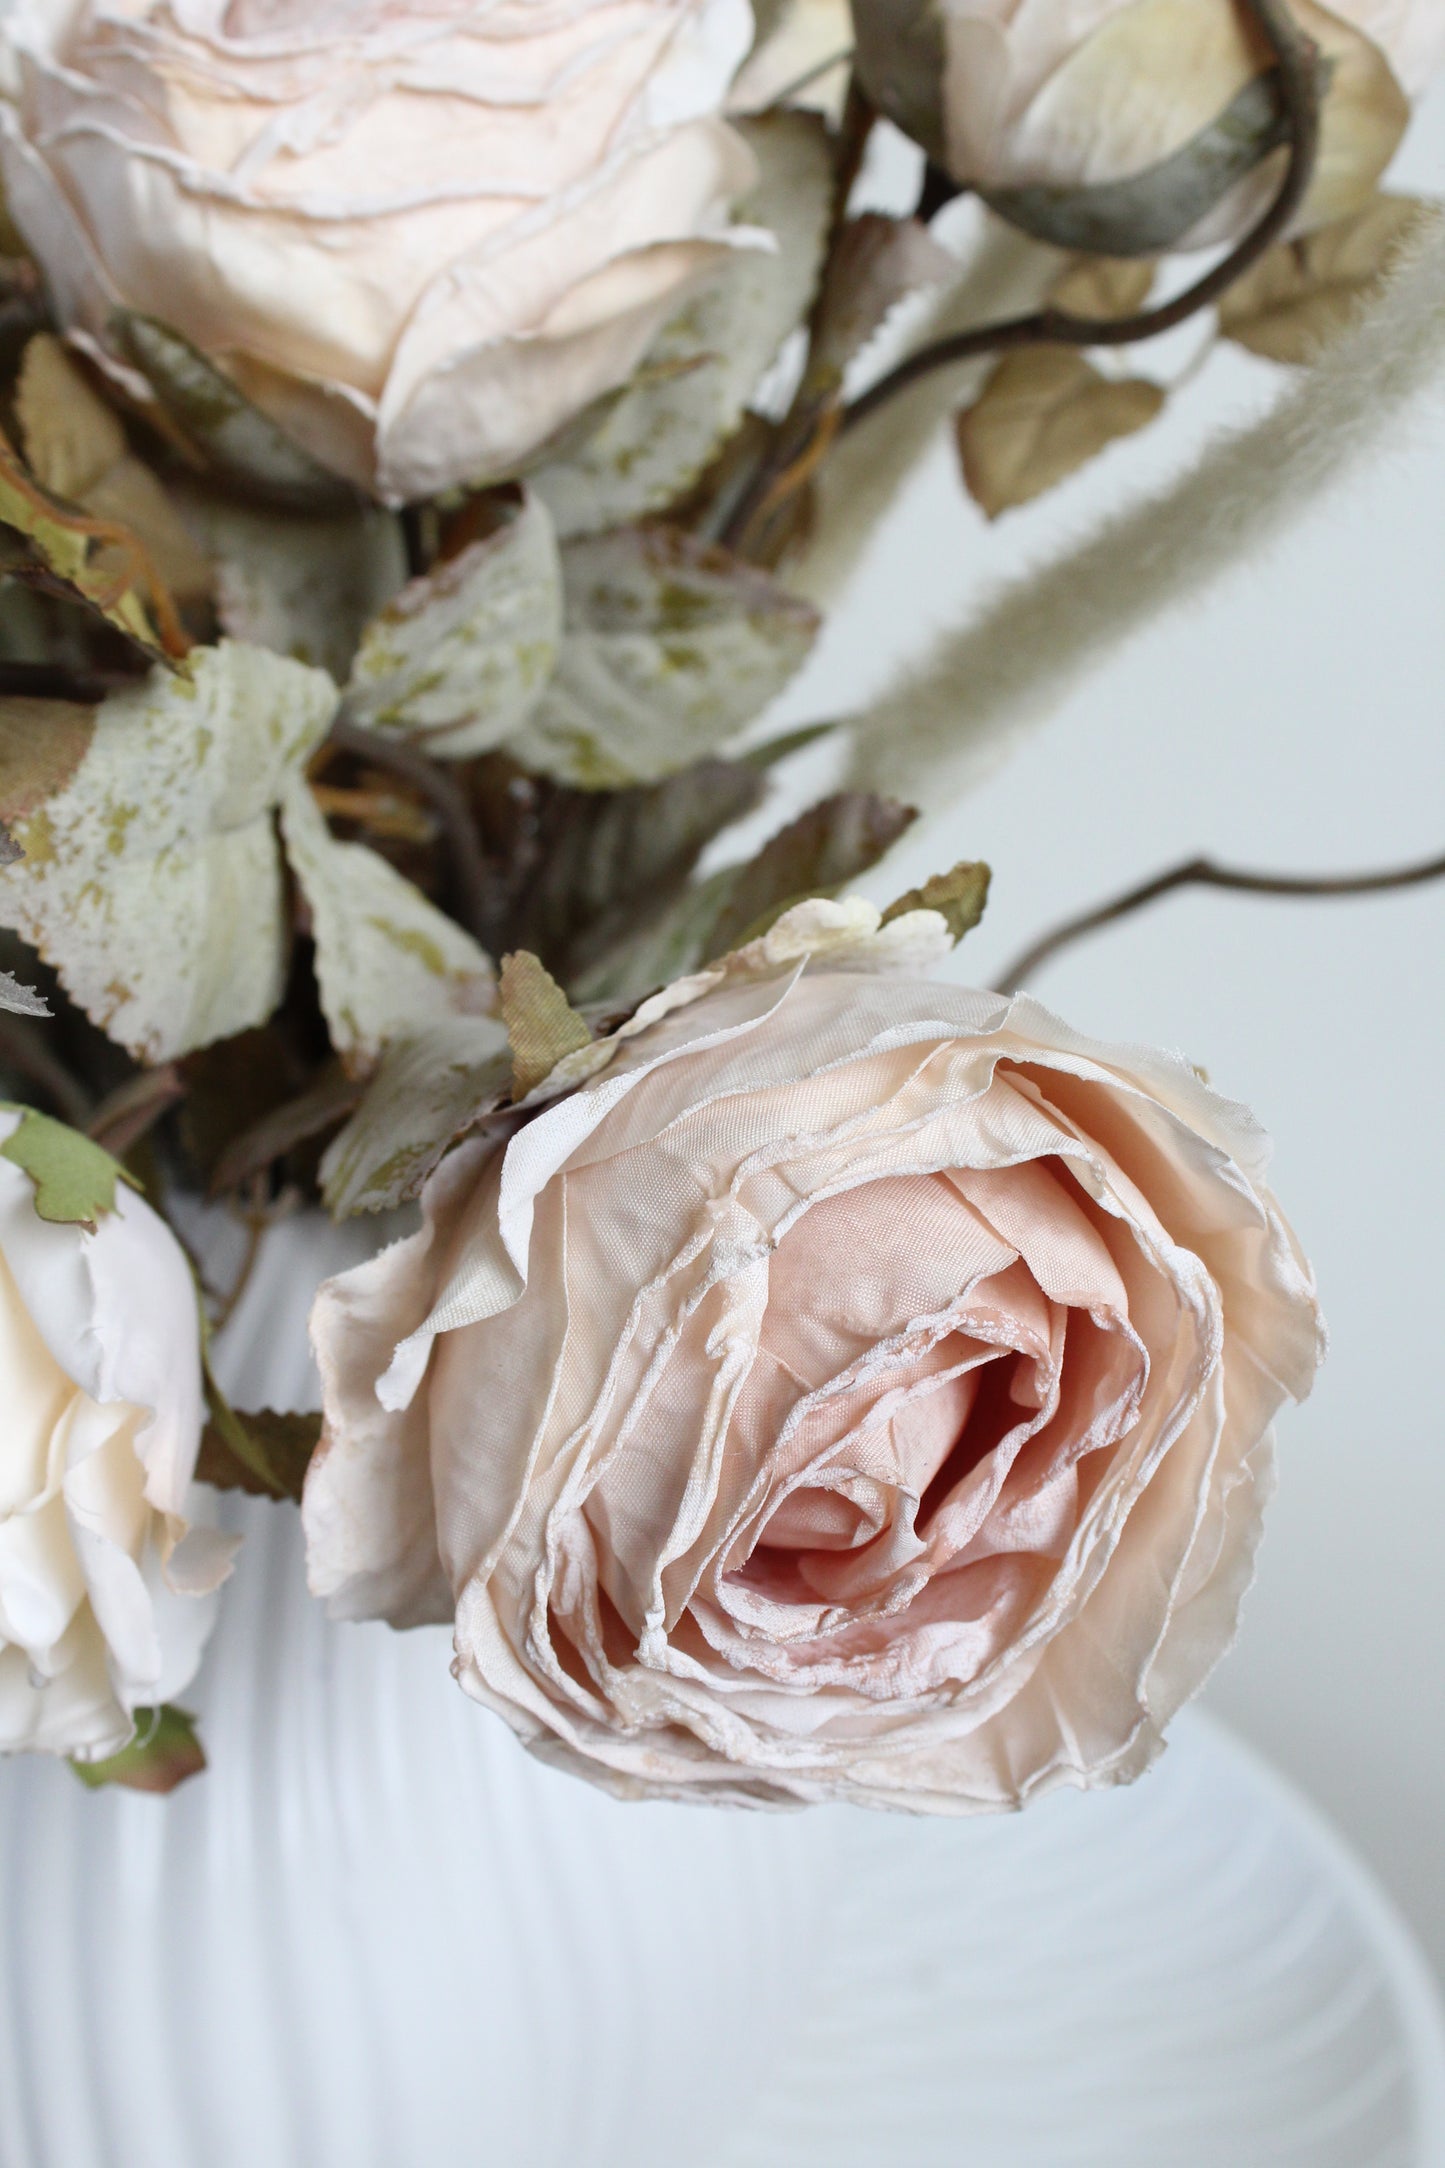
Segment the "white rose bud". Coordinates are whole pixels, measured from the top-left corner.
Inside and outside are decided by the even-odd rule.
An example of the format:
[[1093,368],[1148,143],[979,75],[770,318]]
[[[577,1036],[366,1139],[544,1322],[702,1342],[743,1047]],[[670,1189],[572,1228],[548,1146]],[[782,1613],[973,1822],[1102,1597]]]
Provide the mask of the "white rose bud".
[[[919,141],[939,165],[1041,239],[1106,253],[1145,254],[1232,239],[1256,217],[1279,179],[1280,111],[1264,82],[1270,51],[1235,0],[899,0],[853,0],[861,78],[873,101]],[[1412,99],[1445,61],[1445,9],[1438,0],[1291,0],[1291,17],[1319,49],[1326,86],[1319,157],[1299,223],[1306,228],[1351,214],[1367,199],[1405,129]]]
[[198,346],[286,431],[327,465],[394,501],[511,473],[590,404],[625,381],[691,286],[719,262],[730,205],[752,180],[751,156],[718,114],[753,34],[749,0],[437,0],[19,0],[0,35],[20,95],[0,116],[10,213],[42,266],[65,324],[104,348],[119,306],[157,319]]
[[4,1421],[0,1431],[0,1752],[31,1748],[95,1761],[121,1749],[132,1737],[134,1712],[172,1700],[194,1675],[214,1615],[212,1593],[228,1569],[231,1540],[187,1521],[203,1416],[197,1296],[185,1255],[161,1219],[121,1180],[90,1222],[39,1216],[54,1204],[35,1177],[37,1128],[44,1164],[98,1169],[101,1195],[108,1186],[103,1157],[89,1142],[45,1119],[9,1107],[0,1111],[0,1376],[4,1385]]

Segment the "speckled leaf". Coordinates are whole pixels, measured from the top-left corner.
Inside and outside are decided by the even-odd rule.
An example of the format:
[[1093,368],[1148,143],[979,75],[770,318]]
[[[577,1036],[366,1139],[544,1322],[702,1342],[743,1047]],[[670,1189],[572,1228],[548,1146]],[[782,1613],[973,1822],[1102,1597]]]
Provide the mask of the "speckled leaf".
[[112,333],[125,356],[148,381],[165,412],[199,451],[216,474],[259,495],[297,508],[330,509],[355,501],[355,493],[314,460],[253,405],[235,385],[182,336],[153,317],[130,311],[117,311],[111,321]]
[[494,1018],[454,1018],[388,1047],[355,1115],[328,1148],[320,1168],[324,1201],[337,1218],[390,1209],[415,1196],[453,1142],[504,1102],[512,1087],[513,1057],[505,1026]]
[[1270,251],[1227,292],[1220,306],[1220,326],[1226,336],[1255,353],[1282,363],[1306,365],[1349,328],[1384,282],[1399,252],[1441,208],[1403,195],[1384,194],[1359,214]]
[[406,579],[406,552],[399,520],[376,507],[329,515],[279,515],[194,491],[187,499],[188,512],[208,542],[213,557],[215,602],[222,628],[229,636],[327,670],[339,682],[345,682],[367,621],[397,594]]
[[509,748],[523,764],[583,788],[612,788],[659,779],[714,751],[760,714],[804,661],[817,633],[817,613],[752,567],[681,532],[660,527],[623,531],[571,543],[564,552],[566,627],[556,672],[528,723]]
[[428,575],[412,582],[365,628],[347,691],[348,714],[358,723],[381,732],[406,736],[434,755],[456,759],[498,747],[527,719],[554,666],[562,631],[561,571],[551,518],[538,498],[529,493],[516,517]]
[[970,494],[991,519],[1048,491],[1089,462],[1115,440],[1134,433],[1156,418],[1165,403],[1165,390],[1148,380],[1105,377],[1083,354],[1058,348],[1032,347],[1007,356],[991,374],[978,399],[957,418],[957,437],[963,475]]
[[583,446],[540,467],[532,477],[564,536],[596,532],[672,504],[697,478],[738,423],[764,372],[809,308],[816,286],[831,208],[832,155],[825,127],[818,115],[780,110],[739,124],[760,163],[758,188],[738,206],[738,221],[773,233],[776,249],[741,248],[660,334],[638,384],[610,407],[600,426]]
[[271,816],[285,783],[327,731],[338,699],[329,677],[256,649],[228,643],[196,652],[176,676],[156,671],[142,685],[111,695],[95,713],[91,744],[66,784],[13,824],[24,858],[0,871],[0,922],[22,933],[57,970],[68,992],[90,1016],[138,1058],[156,1063],[263,1022],[281,997],[285,959],[282,869]]
[[310,906],[320,996],[334,1046],[351,1067],[366,1068],[390,1040],[409,1036],[445,1016],[484,1014],[495,1005],[495,981],[491,962],[476,942],[381,857],[365,845],[335,841],[306,783],[296,780],[282,800],[282,825],[287,854]]

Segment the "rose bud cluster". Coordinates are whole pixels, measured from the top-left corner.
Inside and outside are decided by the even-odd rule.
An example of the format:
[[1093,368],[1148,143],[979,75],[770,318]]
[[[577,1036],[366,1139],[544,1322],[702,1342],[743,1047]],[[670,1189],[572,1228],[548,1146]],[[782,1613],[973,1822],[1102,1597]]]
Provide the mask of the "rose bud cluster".
[[731,204],[753,179],[751,156],[719,112],[753,33],[748,0],[435,1],[423,9],[387,0],[18,0],[5,25],[18,99],[0,113],[9,212],[44,270],[62,322],[102,354],[114,353],[118,310],[156,319],[216,362],[247,397],[330,468],[394,501],[509,474],[632,372],[662,324],[721,258]]
[[423,1230],[322,1289],[312,1318],[327,1419],[304,1499],[312,1586],[338,1616],[454,1621],[456,1676],[540,1755],[623,1794],[766,1803],[843,1800],[939,1813],[1009,1808],[1058,1783],[1119,1783],[1149,1764],[1167,1721],[1231,1643],[1272,1476],[1270,1422],[1282,1400],[1308,1392],[1322,1345],[1312,1278],[1264,1180],[1268,1144],[1254,1122],[1175,1057],[1085,1039],[1031,1001],[870,974],[868,947],[718,972],[656,998],[598,1073],[509,1134],[461,1144],[430,1180]]

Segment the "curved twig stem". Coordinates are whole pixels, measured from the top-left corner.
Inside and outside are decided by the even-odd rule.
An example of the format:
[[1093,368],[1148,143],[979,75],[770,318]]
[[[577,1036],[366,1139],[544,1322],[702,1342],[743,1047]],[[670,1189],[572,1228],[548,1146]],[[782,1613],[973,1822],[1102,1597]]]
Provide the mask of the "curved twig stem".
[[1050,930],[1012,960],[995,981],[999,991],[1011,993],[1036,974],[1044,964],[1081,939],[1128,916],[1175,890],[1190,886],[1206,886],[1236,892],[1286,898],[1337,899],[1402,890],[1445,877],[1445,854],[1397,868],[1356,875],[1332,876],[1296,876],[1262,873],[1223,866],[1204,856],[1189,859]]
[[473,935],[484,940],[490,917],[491,885],[485,857],[471,808],[459,783],[444,767],[405,743],[350,722],[343,716],[333,724],[329,742],[406,782],[423,797],[436,816],[446,840],[460,920]]
[[935,370],[988,354],[1041,344],[1089,347],[1130,345],[1173,329],[1220,298],[1285,231],[1309,188],[1318,152],[1320,128],[1320,93],[1317,75],[1318,48],[1296,27],[1285,0],[1236,0],[1266,37],[1274,55],[1289,132],[1290,152],[1281,186],[1265,214],[1216,267],[1168,303],[1126,316],[1094,319],[1050,306],[1026,316],[959,332],[917,351],[877,381],[845,410],[843,429],[851,429],[899,393]]

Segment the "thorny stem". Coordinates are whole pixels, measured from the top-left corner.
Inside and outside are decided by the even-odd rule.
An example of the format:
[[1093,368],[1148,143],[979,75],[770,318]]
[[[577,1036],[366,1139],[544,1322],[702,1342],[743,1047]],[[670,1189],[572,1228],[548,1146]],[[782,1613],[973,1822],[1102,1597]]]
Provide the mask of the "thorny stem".
[[460,784],[446,769],[406,744],[341,718],[331,727],[330,742],[338,748],[398,777],[420,793],[435,813],[447,843],[461,923],[479,939],[483,939],[489,916],[491,886],[485,857],[470,805]]
[[1285,0],[1237,0],[1268,41],[1275,59],[1289,133],[1290,153],[1280,188],[1266,213],[1215,268],[1172,300],[1155,308],[1116,318],[1091,318],[1050,306],[1029,315],[963,331],[922,348],[876,382],[846,410],[842,427],[848,430],[930,372],[981,356],[1039,344],[1091,347],[1128,345],[1168,332],[1217,300],[1268,250],[1289,224],[1309,188],[1319,147],[1320,99],[1316,46],[1295,25]]
[[1296,876],[1261,873],[1223,866],[1203,855],[1185,861],[1050,930],[1012,960],[996,981],[999,991],[1012,993],[1036,974],[1044,964],[1081,939],[1128,916],[1175,890],[1190,886],[1206,886],[1236,892],[1290,898],[1343,898],[1402,890],[1445,877],[1445,854],[1401,867],[1357,875],[1331,876]]

